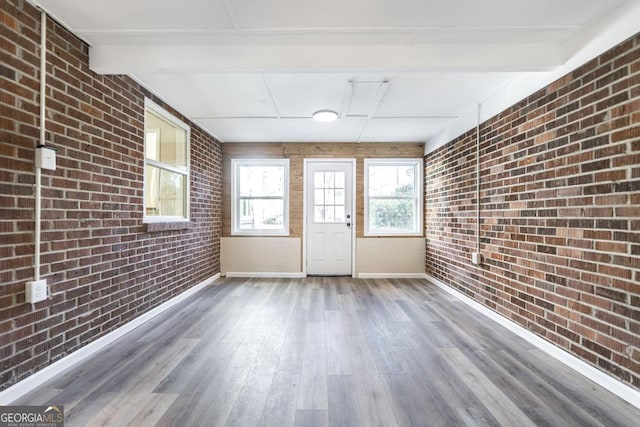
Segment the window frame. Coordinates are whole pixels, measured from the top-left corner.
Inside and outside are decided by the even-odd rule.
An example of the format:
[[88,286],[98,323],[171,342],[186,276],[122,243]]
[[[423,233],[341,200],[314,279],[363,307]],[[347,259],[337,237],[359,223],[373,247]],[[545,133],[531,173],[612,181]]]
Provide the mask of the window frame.
[[[289,159],[267,159],[254,158],[250,159],[231,159],[231,236],[289,236],[289,212],[290,194],[289,187],[290,165]],[[260,166],[273,166],[275,165],[284,167],[283,187],[284,193],[282,197],[271,196],[265,197],[239,197],[239,175],[241,167]],[[268,200],[283,200],[283,224],[281,229],[262,229],[254,230],[240,229],[240,219],[239,214],[243,211],[242,202],[253,199]]]
[[[414,236],[418,237],[423,236],[423,200],[424,196],[423,191],[423,158],[369,158],[364,160],[364,210],[363,217],[365,237],[401,237]],[[403,166],[405,165],[412,165],[417,169],[414,178],[414,197],[370,197],[369,192],[369,168],[372,166]],[[370,201],[376,199],[399,200],[414,200],[414,210],[415,216],[414,223],[414,227],[411,231],[403,232],[385,232],[377,230],[371,230],[369,222],[369,211]]]
[[[172,114],[158,104],[145,97],[144,114],[144,130],[143,153],[144,162],[143,175],[143,223],[185,223],[190,222],[190,202],[191,170],[190,154],[191,138],[191,129],[189,125]],[[186,185],[184,191],[184,216],[156,215],[147,215],[146,196],[147,188],[146,177],[148,165],[164,170],[184,176]],[[185,130],[186,134],[186,145],[185,150],[186,168],[186,172],[181,168],[174,167],[165,163],[147,158],[147,132],[153,129],[147,129],[147,122],[146,118],[148,110],[172,123],[176,127]]]

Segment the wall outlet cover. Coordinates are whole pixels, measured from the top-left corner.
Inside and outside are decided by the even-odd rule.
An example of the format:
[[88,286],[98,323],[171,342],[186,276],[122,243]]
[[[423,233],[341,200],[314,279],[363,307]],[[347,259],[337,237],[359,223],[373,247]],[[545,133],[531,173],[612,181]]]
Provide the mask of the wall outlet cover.
[[474,265],[478,265],[481,264],[482,260],[482,257],[480,253],[478,252],[473,252],[472,255],[472,262]]
[[27,282],[25,292],[25,299],[27,303],[36,303],[47,299],[48,295],[47,283],[46,279],[43,279],[35,281]]

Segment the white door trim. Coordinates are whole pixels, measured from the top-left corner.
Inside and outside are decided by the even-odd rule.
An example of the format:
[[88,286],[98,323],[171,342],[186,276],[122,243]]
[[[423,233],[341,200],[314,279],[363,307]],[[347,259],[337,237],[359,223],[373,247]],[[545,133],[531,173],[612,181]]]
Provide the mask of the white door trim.
[[308,163],[350,163],[352,166],[352,192],[351,203],[352,220],[351,234],[352,246],[351,253],[352,251],[351,272],[353,278],[357,277],[356,264],[356,187],[356,158],[305,158],[303,161],[303,219],[302,254],[302,271],[305,277],[307,274],[307,198],[308,174]]

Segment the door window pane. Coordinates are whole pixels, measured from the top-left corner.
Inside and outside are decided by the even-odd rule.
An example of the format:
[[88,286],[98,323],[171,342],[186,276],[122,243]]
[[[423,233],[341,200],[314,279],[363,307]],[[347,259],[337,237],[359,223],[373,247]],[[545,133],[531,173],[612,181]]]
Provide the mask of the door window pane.
[[345,216],[345,173],[341,171],[322,171],[314,173],[313,177],[314,181],[314,222],[319,223],[329,223],[344,222]]

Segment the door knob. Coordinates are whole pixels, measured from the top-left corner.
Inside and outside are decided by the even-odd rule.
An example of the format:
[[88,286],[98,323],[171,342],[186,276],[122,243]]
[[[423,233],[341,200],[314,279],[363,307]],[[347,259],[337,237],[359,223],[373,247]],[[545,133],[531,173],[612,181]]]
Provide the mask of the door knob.
[[347,227],[350,227],[351,225],[350,221],[349,223],[348,221],[346,224]]

